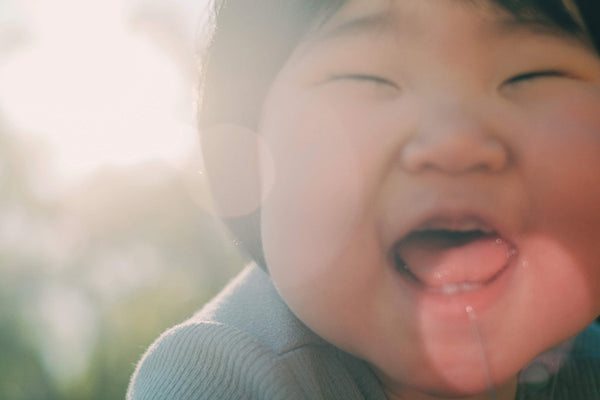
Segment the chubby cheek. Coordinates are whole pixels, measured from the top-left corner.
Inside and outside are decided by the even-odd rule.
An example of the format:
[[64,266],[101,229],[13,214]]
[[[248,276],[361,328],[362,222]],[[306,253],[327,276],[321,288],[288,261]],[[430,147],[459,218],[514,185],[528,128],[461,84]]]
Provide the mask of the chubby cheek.
[[[357,166],[358,162],[349,150],[339,149],[336,153],[328,154],[322,149],[306,150],[276,161],[275,166],[275,181],[271,191],[262,208],[261,223],[263,245],[269,267],[276,277],[282,269],[296,285],[310,284],[333,265],[335,261],[348,245],[360,219],[364,201],[361,197],[361,171]],[[320,158],[328,159],[326,163],[319,163]]]
[[318,304],[318,296],[331,297],[331,287],[342,286],[341,279],[348,279],[350,267],[345,260],[356,251],[357,243],[363,241],[369,213],[369,189],[368,182],[373,180],[366,166],[373,165],[368,155],[355,140],[356,127],[346,118],[339,117],[335,110],[316,110],[299,105],[288,112],[280,109],[277,115],[269,115],[261,131],[268,143],[274,162],[275,177],[273,186],[261,209],[261,223],[263,247],[267,263],[274,281],[290,305],[298,304],[297,308],[312,308],[303,304],[312,298]]
[[[540,234],[529,238],[524,244],[522,251],[523,255],[522,266],[526,273],[524,274],[529,281],[530,295],[530,307],[533,320],[539,320],[539,326],[544,327],[543,335],[547,333],[556,337],[559,341],[568,338],[591,322],[600,312],[600,300],[598,296],[600,288],[600,268],[598,258],[598,251],[578,248],[573,245],[544,234]],[[562,336],[557,332],[565,332]]]
[[268,144],[274,163],[274,184],[261,209],[262,240],[267,263],[280,289],[285,285],[310,286],[323,279],[326,274],[347,274],[350,266],[344,264],[351,253],[360,253],[359,242],[365,243],[373,228],[370,223],[386,153],[383,140],[390,131],[379,108],[367,108],[357,100],[334,101],[332,92],[324,89],[300,90],[276,85],[265,105],[260,132]]
[[532,207],[528,223],[527,241],[522,252],[527,255],[530,267],[535,273],[535,281],[531,283],[537,290],[540,314],[544,314],[543,310],[548,310],[546,317],[563,325],[579,326],[600,313],[600,231],[600,180],[598,174],[600,170],[600,91],[594,88],[582,95],[566,98],[553,104],[547,104],[547,110],[533,115],[537,117],[531,130],[526,157],[523,158],[526,184]]

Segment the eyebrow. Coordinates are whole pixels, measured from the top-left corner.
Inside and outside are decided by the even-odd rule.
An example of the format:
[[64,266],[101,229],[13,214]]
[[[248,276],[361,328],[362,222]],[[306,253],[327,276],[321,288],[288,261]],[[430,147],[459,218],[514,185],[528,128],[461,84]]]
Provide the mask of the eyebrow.
[[316,29],[313,34],[308,37],[307,44],[309,47],[342,38],[385,32],[391,33],[393,25],[392,14],[388,12],[381,12],[352,19],[336,25],[330,28]]
[[573,25],[573,29],[563,27],[544,17],[536,18],[523,18],[518,16],[511,15],[496,20],[492,29],[492,34],[500,36],[510,34],[515,36],[522,35],[532,35],[532,37],[553,39],[570,45],[589,49],[593,49],[594,45],[585,31],[579,24]]
[[322,35],[319,35],[321,40],[334,38],[339,36],[343,36],[372,31],[378,29],[391,25],[391,13],[387,12],[381,12],[379,13],[373,14],[349,20],[334,27],[328,30],[325,30]]
[[547,36],[553,36],[562,38],[569,37],[577,38],[581,39],[581,35],[584,33],[582,28],[578,25],[575,25],[573,31],[561,26],[545,18],[523,18],[513,15],[497,20],[494,25],[494,29],[501,33],[509,33],[513,32],[518,33],[532,33],[536,35]]

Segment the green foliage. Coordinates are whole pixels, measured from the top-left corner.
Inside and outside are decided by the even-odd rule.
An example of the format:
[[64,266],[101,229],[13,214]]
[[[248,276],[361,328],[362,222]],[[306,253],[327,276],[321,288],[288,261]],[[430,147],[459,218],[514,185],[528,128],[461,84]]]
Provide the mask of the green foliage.
[[216,218],[207,213],[184,179],[183,172],[158,164],[149,164],[126,170],[107,170],[90,177],[84,183],[53,199],[41,198],[33,176],[44,168],[36,154],[0,127],[0,302],[0,399],[116,399],[124,397],[128,381],[142,353],[162,331],[190,316],[218,291],[241,267],[243,260],[226,238]]

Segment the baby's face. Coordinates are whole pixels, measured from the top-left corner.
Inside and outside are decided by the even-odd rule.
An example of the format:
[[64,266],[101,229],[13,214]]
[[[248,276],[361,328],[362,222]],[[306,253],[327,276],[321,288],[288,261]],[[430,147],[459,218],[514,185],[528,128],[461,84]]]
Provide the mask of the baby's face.
[[280,293],[296,315],[323,338],[370,363],[390,393],[471,394],[486,391],[486,373],[509,393],[514,390],[515,375],[535,356],[573,336],[600,314],[600,199],[600,59],[590,47],[553,29],[521,24],[487,3],[482,7],[463,2],[439,0],[355,0],[339,10],[323,28],[300,46],[275,80],[266,101],[260,131],[266,141],[274,163],[275,182],[262,209],[262,237],[267,264]]

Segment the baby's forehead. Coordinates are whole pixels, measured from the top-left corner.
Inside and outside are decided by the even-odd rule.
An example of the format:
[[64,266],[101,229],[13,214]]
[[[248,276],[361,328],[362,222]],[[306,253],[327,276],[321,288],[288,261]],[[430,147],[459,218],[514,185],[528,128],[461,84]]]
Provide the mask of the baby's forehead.
[[[470,24],[477,23],[480,32],[491,36],[524,35],[538,35],[572,39],[590,43],[585,33],[585,28],[575,6],[555,6],[557,10],[552,10],[548,7],[540,7],[533,1],[525,0],[518,2],[511,2],[504,0],[351,0],[346,2],[323,23],[319,23],[308,35],[309,41],[315,42],[340,37],[351,37],[355,35],[372,34],[380,35],[385,33],[414,36],[423,35],[439,26],[418,16],[433,14],[438,22],[454,20],[466,11],[477,18],[468,20]],[[518,7],[510,6],[519,3]]]

